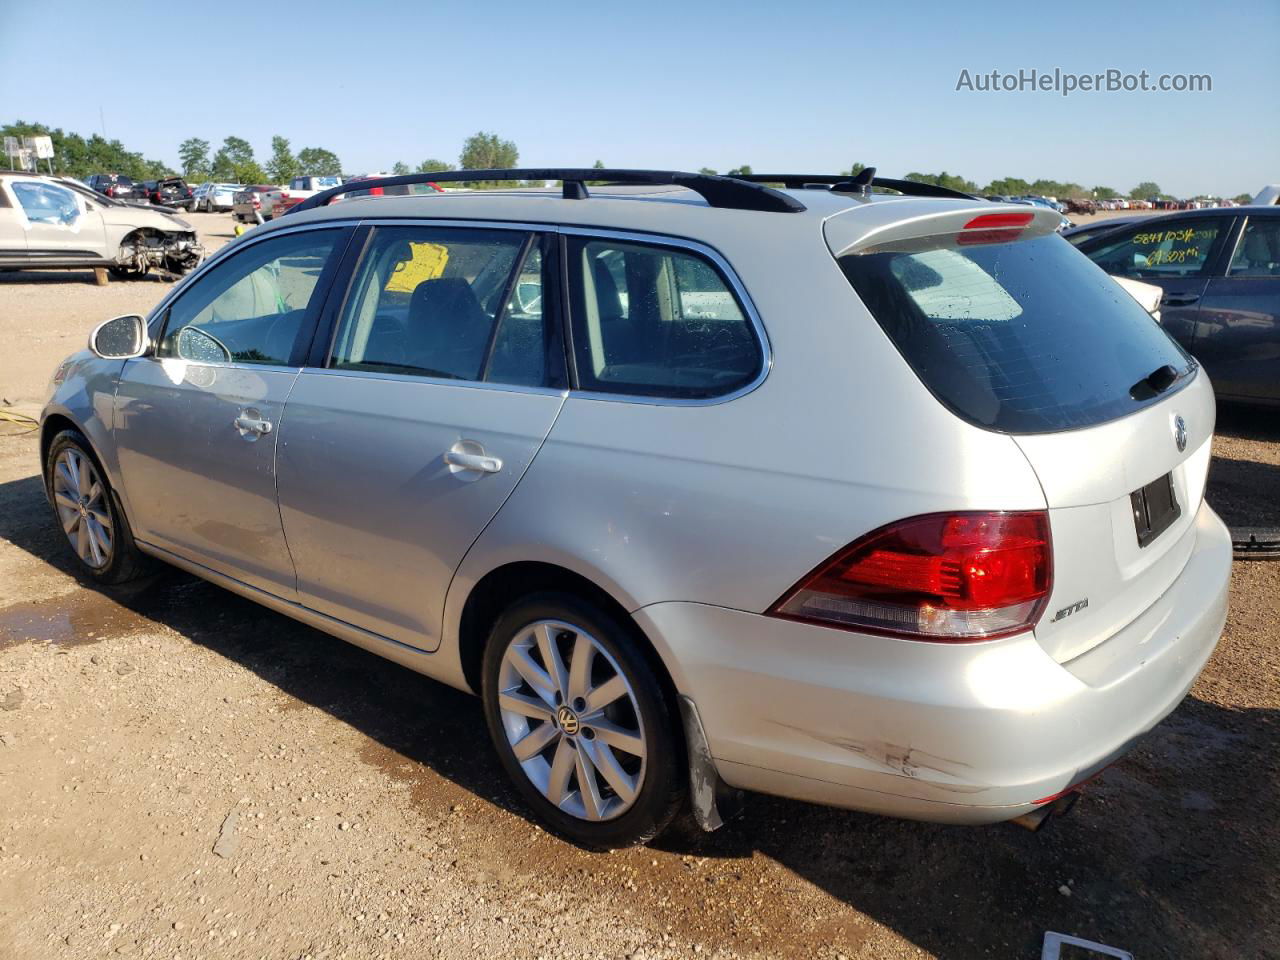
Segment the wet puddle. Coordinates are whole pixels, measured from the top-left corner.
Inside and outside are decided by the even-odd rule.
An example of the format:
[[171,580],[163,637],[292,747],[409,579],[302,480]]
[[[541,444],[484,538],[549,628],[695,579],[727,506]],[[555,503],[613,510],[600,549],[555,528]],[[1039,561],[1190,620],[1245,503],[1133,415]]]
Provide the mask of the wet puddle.
[[66,647],[86,645],[148,629],[160,627],[153,616],[173,600],[202,586],[194,583],[168,585],[164,589],[132,597],[117,599],[91,589],[82,589],[70,594],[32,603],[22,602],[0,609],[0,650],[24,643],[48,643]]

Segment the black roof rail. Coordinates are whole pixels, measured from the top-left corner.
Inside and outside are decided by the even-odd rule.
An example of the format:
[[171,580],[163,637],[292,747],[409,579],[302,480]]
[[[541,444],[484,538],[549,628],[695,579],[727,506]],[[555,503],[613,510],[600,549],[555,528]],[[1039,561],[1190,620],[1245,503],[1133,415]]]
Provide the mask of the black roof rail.
[[859,192],[866,183],[867,170],[871,171],[870,186],[895,190],[903,194],[913,196],[965,199],[979,199],[970,194],[942,187],[909,180],[874,177],[875,168],[865,168],[857,175],[801,174],[755,174],[734,176],[738,179],[757,184],[778,183],[789,189],[829,189],[834,192]]
[[286,214],[300,212],[327,204],[332,198],[351,192],[398,186],[485,181],[550,180],[563,182],[562,196],[566,199],[584,199],[588,197],[587,182],[596,180],[625,185],[673,185],[686,188],[701,195],[711,207],[783,213],[803,212],[807,207],[794,197],[760,184],[742,179],[676,171],[580,168],[512,168],[425,173],[357,180],[318,193],[287,210]]

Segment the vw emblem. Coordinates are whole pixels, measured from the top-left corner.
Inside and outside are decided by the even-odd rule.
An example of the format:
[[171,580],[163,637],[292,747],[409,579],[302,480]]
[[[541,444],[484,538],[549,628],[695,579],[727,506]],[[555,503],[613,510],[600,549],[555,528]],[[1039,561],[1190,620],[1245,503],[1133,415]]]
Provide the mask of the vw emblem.
[[1175,415],[1173,421],[1173,433],[1176,446],[1179,452],[1185,451],[1187,445],[1188,437],[1187,425],[1184,419],[1181,415]]
[[576,714],[566,706],[561,705],[557,712],[557,720],[560,727],[567,736],[574,736],[580,731],[580,721]]

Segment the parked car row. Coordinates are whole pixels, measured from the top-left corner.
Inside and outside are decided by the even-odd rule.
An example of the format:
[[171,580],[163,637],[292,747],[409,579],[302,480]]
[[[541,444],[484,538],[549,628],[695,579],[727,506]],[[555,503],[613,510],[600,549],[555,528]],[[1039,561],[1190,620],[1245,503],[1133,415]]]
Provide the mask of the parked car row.
[[170,177],[137,182],[125,174],[92,174],[82,181],[89,189],[114,200],[191,210],[193,198],[193,191],[182,177]]
[[342,184],[345,178],[335,175],[306,175],[293,178],[287,186],[256,185],[243,188],[235,195],[232,207],[233,216],[239,223],[262,223],[282,215],[302,201],[320,192]]

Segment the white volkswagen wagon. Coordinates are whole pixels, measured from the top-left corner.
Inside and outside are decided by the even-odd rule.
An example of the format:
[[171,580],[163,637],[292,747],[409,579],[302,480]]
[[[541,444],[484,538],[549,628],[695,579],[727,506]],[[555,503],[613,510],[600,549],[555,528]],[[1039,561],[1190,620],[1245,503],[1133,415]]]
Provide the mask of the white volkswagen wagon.
[[1214,421],[1213,390],[1197,364],[1116,284],[1056,234],[1053,212],[993,204],[906,181],[777,176],[759,182],[672,172],[575,170],[475,171],[384,179],[384,188],[461,179],[563,181],[557,189],[369,196],[330,206],[339,186],[231,243],[175,288],[149,316],[110,319],[55,374],[40,446],[49,499],[86,574],[107,585],[134,577],[155,557],[451,685],[479,693],[501,762],[539,818],[576,843],[603,848],[650,840],[685,806],[710,829],[744,789],[903,817],[969,824],[1040,818],[1176,707],[1213,650],[1225,619],[1231,542],[1203,497]]

